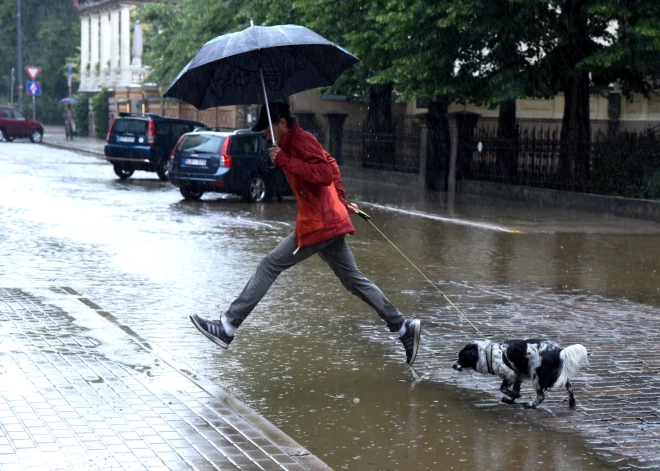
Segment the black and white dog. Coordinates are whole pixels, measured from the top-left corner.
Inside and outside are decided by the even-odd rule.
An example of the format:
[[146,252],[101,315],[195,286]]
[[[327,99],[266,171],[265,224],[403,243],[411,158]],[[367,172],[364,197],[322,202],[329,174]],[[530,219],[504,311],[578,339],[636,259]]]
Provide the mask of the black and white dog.
[[500,390],[504,395],[501,402],[512,404],[520,397],[520,388],[523,380],[531,380],[538,396],[533,403],[526,403],[524,407],[537,407],[545,398],[544,393],[547,389],[567,387],[570,408],[576,407],[571,381],[578,373],[581,367],[588,364],[588,354],[586,348],[578,343],[562,349],[555,343],[549,340],[531,339],[521,340],[515,339],[499,343],[486,340],[469,343],[459,352],[458,359],[452,367],[459,372],[464,368],[472,368],[479,373],[497,375],[503,379]]

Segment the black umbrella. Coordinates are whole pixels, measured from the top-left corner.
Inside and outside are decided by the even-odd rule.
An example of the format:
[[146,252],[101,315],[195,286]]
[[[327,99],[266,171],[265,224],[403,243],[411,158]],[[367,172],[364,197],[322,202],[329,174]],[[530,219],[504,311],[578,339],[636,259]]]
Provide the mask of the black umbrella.
[[70,97],[66,97],[60,100],[59,99],[59,104],[63,105],[68,104],[76,104],[77,102],[78,101],[74,98]]
[[286,97],[297,92],[330,85],[347,69],[360,61],[352,54],[307,28],[295,25],[268,26],[252,26],[240,32],[220,36],[206,43],[176,77],[164,95],[182,100],[200,109],[228,105],[265,103]]

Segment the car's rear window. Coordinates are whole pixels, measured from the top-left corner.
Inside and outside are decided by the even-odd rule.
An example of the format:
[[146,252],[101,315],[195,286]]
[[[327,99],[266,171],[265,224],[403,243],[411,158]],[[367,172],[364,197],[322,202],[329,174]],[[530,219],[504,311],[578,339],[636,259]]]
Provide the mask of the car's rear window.
[[224,136],[204,135],[186,135],[181,141],[176,151],[185,152],[214,153],[218,153],[225,138]]
[[148,127],[148,121],[141,119],[135,119],[125,118],[123,119],[117,119],[114,124],[112,128],[112,134],[146,134]]

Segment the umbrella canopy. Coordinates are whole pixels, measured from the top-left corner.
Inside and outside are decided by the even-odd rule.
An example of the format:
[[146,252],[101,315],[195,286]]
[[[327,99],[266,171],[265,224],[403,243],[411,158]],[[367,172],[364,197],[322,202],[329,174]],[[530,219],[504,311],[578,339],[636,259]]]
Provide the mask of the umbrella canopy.
[[66,97],[58,101],[60,105],[72,104],[76,104],[77,102],[78,101],[74,98],[70,97]]
[[266,103],[280,99],[301,91],[331,85],[345,71],[360,60],[344,49],[305,27],[294,25],[267,26],[252,26],[240,32],[220,36],[206,43],[174,80],[164,95],[185,101],[200,109],[226,105]]

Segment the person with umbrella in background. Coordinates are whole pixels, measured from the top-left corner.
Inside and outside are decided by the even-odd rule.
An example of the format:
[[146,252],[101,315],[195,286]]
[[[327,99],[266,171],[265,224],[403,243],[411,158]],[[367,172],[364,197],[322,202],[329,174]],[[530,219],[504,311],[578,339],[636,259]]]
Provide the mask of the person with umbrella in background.
[[72,107],[71,103],[67,103],[66,108],[63,115],[65,130],[66,140],[70,139],[73,140],[73,136],[75,132],[75,113]]
[[407,364],[412,365],[416,357],[420,341],[421,321],[405,318],[376,285],[362,274],[356,264],[353,254],[344,237],[355,232],[348,212],[357,212],[357,205],[346,200],[340,171],[335,159],[325,151],[313,135],[300,127],[295,116],[291,114],[288,103],[274,102],[262,106],[259,120],[253,131],[265,131],[267,138],[279,143],[269,149],[270,159],[275,165],[283,170],[297,200],[297,215],[295,231],[281,241],[278,246],[262,259],[240,295],[232,303],[219,320],[207,320],[195,314],[191,316],[192,322],[206,337],[223,348],[227,348],[234,338],[235,332],[266,293],[281,272],[317,254],[330,266],[345,288],[371,306],[383,319],[391,332],[396,332],[405,349]]

